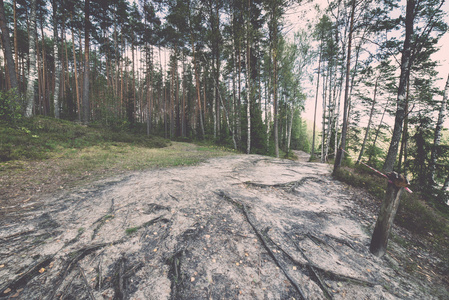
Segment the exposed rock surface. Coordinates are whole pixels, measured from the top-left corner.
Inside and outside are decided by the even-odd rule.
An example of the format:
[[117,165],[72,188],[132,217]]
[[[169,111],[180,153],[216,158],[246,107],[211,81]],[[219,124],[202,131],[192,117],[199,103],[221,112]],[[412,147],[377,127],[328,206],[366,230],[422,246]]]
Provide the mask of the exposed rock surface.
[[[374,220],[373,213],[362,210],[346,186],[332,179],[328,165],[269,158],[255,155],[240,155],[213,159],[199,166],[153,170],[99,182],[94,185],[22,203],[15,207],[7,207],[0,225],[0,298],[35,299],[304,299],[436,299],[441,295],[449,295],[444,287],[425,277],[410,276],[390,253],[380,260],[369,253],[369,243]],[[390,247],[395,254],[407,255],[407,250],[391,242]]]

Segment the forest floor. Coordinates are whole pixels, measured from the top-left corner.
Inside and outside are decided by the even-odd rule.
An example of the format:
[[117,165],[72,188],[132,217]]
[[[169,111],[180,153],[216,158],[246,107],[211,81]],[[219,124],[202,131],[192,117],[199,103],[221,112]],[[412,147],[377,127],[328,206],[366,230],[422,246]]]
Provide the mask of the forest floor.
[[395,226],[387,253],[383,258],[377,258],[368,251],[371,235],[380,202],[362,191],[332,179],[329,165],[306,162],[308,156],[297,152],[300,162],[255,155],[235,155],[212,158],[195,166],[151,169],[143,171],[125,172],[115,176],[64,188],[54,187],[43,192],[18,195],[11,189],[3,193],[0,214],[0,299],[449,299],[449,280],[437,271],[440,260],[432,251],[432,247],[416,240],[409,232]]

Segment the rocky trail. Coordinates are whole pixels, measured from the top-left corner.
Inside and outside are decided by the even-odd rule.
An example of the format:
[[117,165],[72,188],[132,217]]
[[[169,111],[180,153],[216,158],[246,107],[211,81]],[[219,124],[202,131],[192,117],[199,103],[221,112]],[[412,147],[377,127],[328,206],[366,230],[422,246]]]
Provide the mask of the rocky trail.
[[[30,199],[2,208],[0,223],[0,299],[435,299],[448,294],[444,283],[425,266],[433,263],[429,253],[421,252],[419,258],[398,243],[390,243],[388,255],[381,259],[374,257],[368,250],[376,212],[362,207],[361,202],[373,200],[332,179],[328,165],[305,162],[305,156],[298,162],[253,155],[237,155],[212,159],[197,166],[150,170],[100,181],[85,187]],[[422,274],[418,276],[407,274],[403,262],[408,259],[416,260]]]

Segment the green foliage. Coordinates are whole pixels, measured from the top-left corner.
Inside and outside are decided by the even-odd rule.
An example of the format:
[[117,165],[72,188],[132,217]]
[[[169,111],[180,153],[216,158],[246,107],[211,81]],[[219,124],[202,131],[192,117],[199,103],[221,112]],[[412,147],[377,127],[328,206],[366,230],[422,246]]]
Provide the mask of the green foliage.
[[299,114],[299,110],[294,115],[292,127],[292,134],[291,147],[292,149],[301,150],[308,153],[310,152],[311,145],[312,133],[308,131],[306,120],[303,120]]
[[115,131],[96,125],[87,127],[63,120],[45,117],[33,117],[35,118],[25,119],[21,121],[14,126],[4,123],[0,123],[0,161],[18,160],[31,159],[31,160],[48,158],[55,153],[61,148],[73,148],[80,149],[92,146],[108,143],[125,143],[150,148],[159,148],[167,146],[168,141],[162,138],[124,131]]
[[[428,205],[428,202],[423,200],[424,196],[419,193],[408,194],[404,193],[401,200],[395,220],[395,224],[407,229],[412,233],[417,234],[426,239],[433,245],[435,250],[446,256],[449,245],[449,209],[440,210]],[[380,200],[383,200],[387,184],[385,179],[373,174],[373,172],[365,167],[360,165],[353,168],[343,167],[339,168],[335,174],[336,178],[352,186],[363,188]],[[442,267],[449,270],[449,259],[442,264],[446,264]]]
[[0,121],[9,124],[13,124],[21,120],[22,118],[21,108],[19,96],[15,90],[4,91],[0,90]]
[[138,231],[139,227],[129,227],[131,228],[127,228],[125,231],[127,235],[130,235]]
[[[378,198],[381,199],[384,197],[386,184],[385,179],[379,177],[372,174],[372,172],[362,165],[359,165],[353,169],[353,168],[346,167],[342,167],[338,168],[335,174],[336,178],[350,185],[366,189],[369,193]],[[345,165],[349,164],[345,160]]]

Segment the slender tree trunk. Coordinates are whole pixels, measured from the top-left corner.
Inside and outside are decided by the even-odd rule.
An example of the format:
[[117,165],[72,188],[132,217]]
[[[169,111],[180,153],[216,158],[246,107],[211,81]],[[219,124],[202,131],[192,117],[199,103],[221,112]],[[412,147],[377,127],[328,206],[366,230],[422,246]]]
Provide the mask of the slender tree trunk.
[[54,77],[55,85],[54,83],[53,101],[53,105],[55,118],[59,118],[59,105],[58,103],[60,91],[60,85],[61,67],[58,48],[59,41],[58,32],[58,22],[57,1],[53,0],[53,10],[54,28],[53,37],[54,35],[53,53],[55,62],[54,66]]
[[[329,96],[328,125],[326,137],[325,151],[324,155],[325,159],[325,161],[328,161],[329,157],[329,151],[331,138],[333,129],[335,123],[335,134],[337,134],[337,130],[335,118],[335,113],[337,109],[336,104],[336,100],[335,95],[331,96],[332,94],[332,86],[330,83],[333,81],[331,75],[329,78]],[[332,70],[329,72],[332,73]]]
[[[274,124],[273,128],[274,132],[275,154],[276,157],[279,158],[279,137],[278,110],[277,88],[277,43],[275,40],[275,45],[273,51],[273,97],[274,111],[273,116]],[[276,41],[277,37],[277,28],[275,28],[274,31],[274,38]]]
[[[387,101],[380,121],[378,127],[376,131],[376,134],[372,145],[373,149],[375,148],[378,137],[382,126],[384,117],[387,110],[388,105],[388,101]],[[369,156],[368,163],[371,163],[373,154],[373,152],[372,150]]]
[[[43,76],[41,72],[40,52],[38,38],[36,38],[36,67],[38,91],[38,108],[39,110],[42,100],[43,87],[42,86]],[[32,115],[36,115],[36,106],[34,100],[33,102],[33,106]],[[37,37],[37,33],[36,31],[36,35]],[[42,70],[43,72],[43,67]]]
[[185,57],[183,53],[183,64],[182,83],[182,103],[181,126],[181,135],[182,137],[186,137],[186,83],[185,64]]
[[352,37],[354,25],[354,17],[356,2],[355,0],[352,0],[352,4],[350,25],[348,43],[347,53],[346,70],[346,76],[344,101],[343,120],[343,124],[341,140],[340,146],[338,150],[334,165],[334,174],[341,165],[343,154],[342,149],[346,148],[346,135],[348,126],[349,96],[350,69],[351,65],[351,57]]
[[323,92],[322,111],[322,128],[321,147],[321,163],[325,163],[326,159],[324,151],[325,146],[326,126],[326,106],[327,88],[326,88],[328,80],[328,76],[325,76],[324,80],[323,81]]
[[428,183],[430,187],[434,187],[436,185],[434,177],[435,176],[436,166],[438,156],[437,151],[440,145],[443,126],[443,124],[446,118],[447,110],[448,99],[449,89],[449,74],[448,76],[444,91],[443,98],[440,109],[434,135],[434,142],[432,148],[431,157],[429,165],[429,183]]
[[136,121],[137,114],[136,111],[136,88],[135,69],[135,57],[134,52],[135,48],[134,43],[134,36],[133,36],[131,44],[132,60],[132,71],[131,69],[132,75],[132,92],[133,98],[131,102],[130,100],[130,105],[132,105],[131,112],[129,115],[131,118],[131,124],[135,125],[134,124]]
[[176,45],[172,56],[171,74],[170,85],[171,85],[170,92],[170,138],[173,138],[174,132],[174,115],[175,103],[174,105],[175,99],[175,82],[176,62]]
[[315,158],[315,147],[316,127],[316,119],[317,109],[319,90],[320,77],[321,65],[322,51],[322,47],[320,46],[319,62],[318,69],[317,80],[316,89],[315,102],[314,113],[313,128],[312,143],[310,161],[313,161]]
[[27,87],[25,117],[31,117],[33,113],[34,108],[35,86],[35,82],[37,79],[37,70],[38,66],[37,65],[36,44],[37,40],[36,35],[36,0],[32,0],[30,4],[31,6],[31,10],[29,27],[30,39],[29,44],[30,66],[28,82]]
[[203,139],[205,135],[205,133],[203,120],[202,113],[201,97],[200,92],[200,83],[195,53],[195,47],[194,43],[193,34],[191,36],[192,53],[193,57],[192,56],[194,66],[194,70],[196,83],[197,99],[197,101],[199,112],[200,125]]
[[[76,91],[75,96],[76,94],[76,98],[78,117],[78,119],[81,123],[81,114],[80,105],[79,86],[77,70],[76,50],[75,47],[75,40],[74,36],[75,36],[73,28],[72,29],[72,44],[74,64],[75,87]],[[73,18],[72,13],[70,16],[72,21],[73,21]]]
[[250,55],[250,45],[251,41],[250,32],[250,10],[251,0],[248,0],[248,9],[247,32],[247,62],[246,69],[247,67],[246,81],[247,79],[246,85],[247,107],[247,154],[250,154],[251,146],[251,116],[250,112],[251,106],[251,78]]
[[236,118],[237,136],[237,140],[240,145],[241,137],[241,109],[241,59],[240,39],[240,37],[237,44],[237,50],[238,68],[237,72],[238,76],[238,90],[237,107]]
[[377,76],[374,89],[374,93],[373,100],[371,108],[368,122],[365,134],[364,139],[362,143],[361,150],[358,157],[357,161],[357,165],[361,160],[364,153],[365,146],[369,135],[370,125],[371,127],[372,117],[373,117],[375,108],[378,83],[379,76],[378,78]]
[[14,43],[15,63],[15,67],[16,79],[18,83],[19,81],[19,71],[18,67],[19,63],[18,44],[18,37],[17,24],[16,11],[17,5],[16,0],[14,0],[13,3],[13,7],[14,27]]
[[[410,79],[407,83],[407,88],[405,102],[405,114],[403,123],[403,127],[401,140],[401,144],[399,152],[398,167],[398,171],[403,173],[405,176],[407,173],[406,163],[407,161],[407,156],[408,134],[408,124],[409,102],[409,93]],[[404,166],[402,169],[402,160],[404,162]]]
[[395,119],[395,123],[391,140],[387,156],[383,168],[384,172],[389,172],[393,170],[394,165],[397,156],[402,129],[403,121],[405,117],[406,93],[407,81],[408,83],[412,63],[411,58],[411,38],[413,34],[415,0],[407,0],[406,17],[405,23],[406,29],[403,52],[402,52],[400,76],[397,99],[397,109]]
[[43,96],[42,101],[40,99],[39,103],[40,101],[39,109],[41,110],[40,113],[43,114],[43,109],[45,101],[46,103],[47,93],[47,88],[46,90],[47,82],[47,72],[46,53],[45,40],[45,36],[43,28],[43,20],[41,20],[41,25],[42,45],[42,59],[43,63],[42,78],[42,94],[43,92],[42,98]]
[[290,109],[290,114],[288,126],[287,139],[287,156],[289,152],[290,152],[291,142],[292,129],[294,113],[294,109],[293,105]]
[[89,43],[90,35],[89,31],[90,27],[90,0],[85,0],[85,51],[84,68],[83,91],[83,99],[82,103],[83,109],[83,123],[88,125],[90,116],[89,93]]

